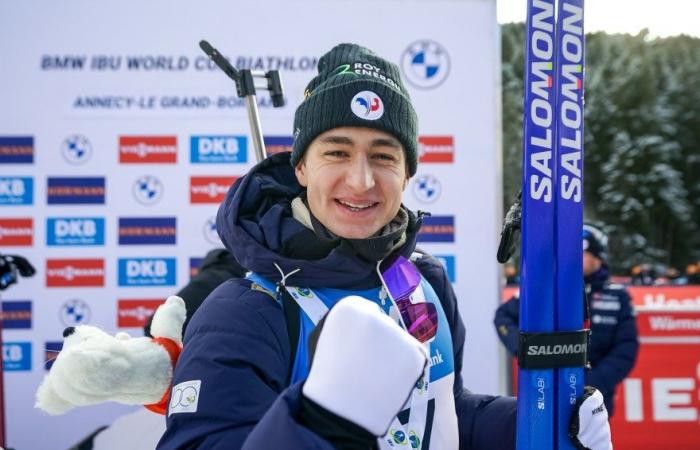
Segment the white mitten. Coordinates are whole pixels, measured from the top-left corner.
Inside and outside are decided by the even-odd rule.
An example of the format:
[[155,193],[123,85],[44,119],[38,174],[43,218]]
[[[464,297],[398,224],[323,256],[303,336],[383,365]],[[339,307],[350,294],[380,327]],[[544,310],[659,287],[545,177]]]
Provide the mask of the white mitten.
[[64,330],[64,344],[51,369],[38,388],[35,406],[50,414],[62,414],[78,406],[84,406],[113,401],[125,404],[144,404],[153,411],[163,412],[167,403],[165,393],[169,391],[174,363],[180,351],[182,327],[185,320],[186,310],[184,300],[172,295],[156,311],[151,329],[154,338],[131,338],[128,334],[121,332],[113,336],[94,326],[82,325]]
[[578,399],[576,406],[574,410],[569,430],[569,436],[579,450],[612,450],[611,432],[608,420],[608,413],[604,403],[603,397],[600,391],[590,386],[586,386],[582,397]]
[[427,364],[426,351],[418,341],[399,327],[396,323],[380,310],[378,305],[358,296],[350,296],[339,301],[327,314],[324,326],[319,336],[309,375],[302,389],[304,395],[324,408],[360,426],[376,436],[384,435],[396,415],[404,404]]

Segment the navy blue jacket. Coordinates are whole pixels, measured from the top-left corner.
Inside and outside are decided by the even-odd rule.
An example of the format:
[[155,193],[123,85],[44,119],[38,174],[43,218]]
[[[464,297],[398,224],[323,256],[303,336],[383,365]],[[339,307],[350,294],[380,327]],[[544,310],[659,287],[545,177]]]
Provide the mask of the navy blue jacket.
[[[604,267],[595,273],[584,279],[588,293],[591,323],[591,336],[589,350],[590,369],[585,372],[585,383],[600,390],[603,395],[610,417],[614,412],[614,401],[615,387],[632,371],[638,352],[638,336],[635,315],[628,292],[622,286],[608,284],[608,269]],[[510,353],[517,356],[518,342],[519,297],[513,297],[498,308],[495,315],[494,322],[499,337]]]
[[[236,278],[225,282],[212,292],[195,314],[186,331],[183,350],[174,373],[173,385],[200,380],[195,413],[174,413],[167,416],[167,430],[159,444],[158,449],[220,448],[233,449],[333,449],[332,444],[298,422],[302,383],[287,386],[292,354],[284,313],[277,300],[246,279]],[[290,201],[301,193],[287,154],[277,154],[265,160],[233,185],[219,211],[217,226],[223,242],[242,265],[270,281],[280,281],[276,263],[285,274],[300,268],[287,282],[292,285],[313,288],[323,287],[354,290],[374,288],[380,284],[374,265],[356,256],[341,246],[316,259],[299,259],[289,256],[295,254],[294,245],[307,244],[310,230],[292,217]],[[514,449],[515,429],[515,401],[511,398],[476,395],[463,388],[460,376],[465,333],[452,288],[441,265],[433,258],[421,258],[416,265],[437,293],[449,322],[454,351],[455,368],[454,391],[461,449]],[[408,240],[397,252],[407,257],[415,250],[415,229],[407,234]]]

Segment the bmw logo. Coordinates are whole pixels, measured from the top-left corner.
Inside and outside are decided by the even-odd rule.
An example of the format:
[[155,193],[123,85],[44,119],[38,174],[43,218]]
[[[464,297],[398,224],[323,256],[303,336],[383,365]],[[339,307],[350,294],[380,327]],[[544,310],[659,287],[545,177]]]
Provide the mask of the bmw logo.
[[71,164],[78,165],[83,164],[89,160],[92,154],[92,146],[90,142],[85,136],[75,134],[67,137],[63,142],[61,146],[61,152],[65,160]]
[[450,68],[450,61],[448,53],[442,45],[432,40],[420,40],[412,43],[408,47],[404,52],[401,59],[401,66],[405,79],[417,88],[426,89],[431,89],[436,87],[443,83],[449,74]]
[[152,205],[158,202],[162,196],[164,188],[160,180],[153,176],[147,175],[139,178],[133,183],[132,191],[135,198],[139,203],[146,205]]
[[441,191],[441,184],[438,178],[431,175],[424,174],[416,177],[413,183],[413,192],[416,199],[423,203],[433,203],[440,197]]
[[60,316],[61,320],[65,326],[74,326],[84,324],[89,322],[91,317],[91,311],[87,303],[79,299],[72,299],[65,302],[62,306],[60,312]]
[[216,225],[216,217],[210,217],[205,223],[203,229],[203,233],[206,240],[210,243],[219,246],[223,245],[218,235]]

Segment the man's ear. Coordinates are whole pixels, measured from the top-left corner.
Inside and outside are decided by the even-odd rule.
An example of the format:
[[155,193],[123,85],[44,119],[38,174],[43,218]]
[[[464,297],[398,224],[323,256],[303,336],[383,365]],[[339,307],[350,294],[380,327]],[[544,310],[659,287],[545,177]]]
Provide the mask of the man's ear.
[[300,185],[304,187],[308,187],[308,179],[305,164],[304,158],[295,165],[295,174]]
[[404,192],[409,182],[411,177],[407,175],[403,182],[402,192],[403,190]]

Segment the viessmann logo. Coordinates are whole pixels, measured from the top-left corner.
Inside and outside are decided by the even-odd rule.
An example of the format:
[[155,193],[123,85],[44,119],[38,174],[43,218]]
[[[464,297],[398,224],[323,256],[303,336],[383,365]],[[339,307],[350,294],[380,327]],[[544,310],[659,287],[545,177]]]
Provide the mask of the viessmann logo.
[[0,219],[0,247],[5,246],[29,246],[33,245],[33,219],[29,218],[18,218],[14,219]]
[[177,163],[177,136],[120,136],[119,141],[119,159],[120,163]]
[[46,263],[46,283],[47,287],[100,287],[104,286],[105,271],[103,259],[48,259]]
[[231,185],[236,181],[237,177],[233,176],[192,176],[190,179],[190,203],[221,203],[224,199]]
[[455,150],[454,145],[454,140],[453,136],[419,136],[418,140],[419,146],[419,161],[422,163],[453,163]]
[[118,299],[117,326],[121,328],[143,328],[148,320],[154,313],[158,306],[163,303],[163,299]]

